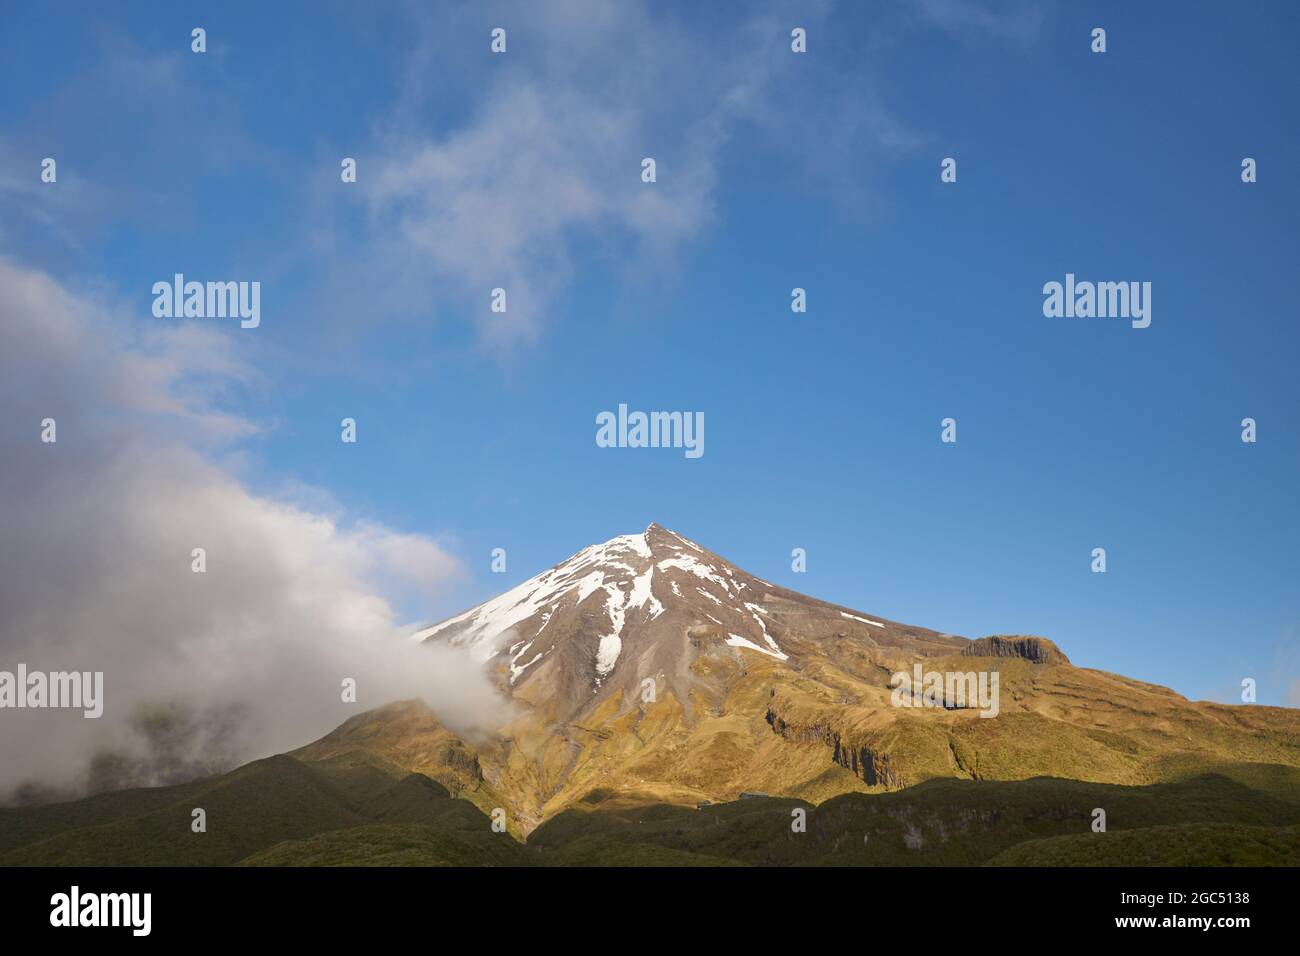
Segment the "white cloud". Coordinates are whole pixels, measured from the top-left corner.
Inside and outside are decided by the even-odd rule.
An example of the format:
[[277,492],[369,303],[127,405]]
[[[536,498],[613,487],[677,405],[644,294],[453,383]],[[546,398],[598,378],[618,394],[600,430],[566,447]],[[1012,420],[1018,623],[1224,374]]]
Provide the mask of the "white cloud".
[[[348,274],[383,275],[397,312],[417,288],[453,290],[461,307],[476,318],[481,342],[502,351],[537,340],[571,277],[577,250],[614,264],[641,282],[713,223],[724,150],[744,123],[780,138],[791,134],[771,117],[783,113],[807,146],[820,149],[815,131],[834,127],[838,139],[855,141],[862,135],[907,138],[873,105],[849,125],[813,110],[785,112],[780,85],[796,68],[789,46],[790,20],[761,11],[684,26],[663,9],[624,0],[589,0],[512,6],[498,18],[510,29],[508,53],[489,55],[484,13],[452,10],[445,16],[415,16],[416,53],[397,109],[380,127],[378,147],[359,159],[359,187],[368,219],[366,267]],[[455,93],[469,99],[465,120],[444,134],[446,108],[429,76],[468,75],[469,80]],[[477,60],[461,52],[453,68],[432,69],[447,34],[484,37]],[[507,289],[508,313],[489,311],[490,289]],[[641,162],[648,156],[657,162],[657,183],[641,182]],[[817,20],[821,4],[801,10],[801,23]],[[427,291],[416,300],[444,299]]]
[[[6,465],[0,476],[0,668],[105,671],[105,716],[96,722],[68,712],[7,710],[0,714],[0,790],[33,778],[67,781],[99,750],[135,746],[132,724],[142,706],[179,699],[196,715],[243,714],[237,726],[223,728],[222,753],[243,759],[304,744],[356,712],[400,698],[422,696],[452,725],[467,729],[493,724],[503,707],[482,669],[455,652],[411,645],[394,609],[395,594],[432,595],[460,573],[459,563],[433,540],[368,523],[343,524],[336,516],[252,492],[216,463],[212,453],[222,439],[250,433],[253,423],[216,409],[215,397],[254,378],[235,351],[237,335],[197,326],[159,327],[132,322],[92,295],[69,293],[47,276],[0,261],[0,380],[6,384],[0,443]],[[359,681],[359,705],[343,704],[339,684],[345,676]],[[40,443],[40,421],[56,418],[58,442]],[[190,554],[196,546],[206,549],[207,573],[192,573]]]

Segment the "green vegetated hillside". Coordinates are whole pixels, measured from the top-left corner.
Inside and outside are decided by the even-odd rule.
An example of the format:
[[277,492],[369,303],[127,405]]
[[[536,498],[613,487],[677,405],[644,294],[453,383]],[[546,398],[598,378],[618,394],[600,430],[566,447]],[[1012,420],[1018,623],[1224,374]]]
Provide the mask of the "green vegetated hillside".
[[[283,755],[255,762],[224,775],[179,786],[118,792],[61,805],[0,810],[0,865],[501,866],[972,865],[1300,865],[1300,769],[1254,764],[1227,764],[1158,785],[1124,786],[1047,778],[1012,781],[933,780],[892,792],[843,794],[816,805],[795,798],[757,797],[693,808],[671,805],[625,806],[616,793],[595,792],[582,805],[559,813],[534,830],[526,843],[492,829],[489,815],[425,775],[356,759],[310,762]],[[207,832],[192,832],[192,810],[205,809]],[[1095,808],[1106,810],[1107,833],[1092,832]],[[795,832],[796,811],[803,811],[806,829]]]

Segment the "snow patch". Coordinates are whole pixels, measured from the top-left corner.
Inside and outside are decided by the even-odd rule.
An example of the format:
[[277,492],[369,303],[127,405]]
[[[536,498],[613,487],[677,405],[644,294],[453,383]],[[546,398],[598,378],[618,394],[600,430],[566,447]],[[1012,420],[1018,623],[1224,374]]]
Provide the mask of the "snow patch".
[[608,635],[601,638],[596,658],[596,671],[602,677],[608,675],[615,665],[621,653],[621,638],[616,635]]
[[704,553],[704,549],[694,542],[673,531],[668,531],[671,535],[691,548],[700,553]]
[[625,595],[617,586],[605,585],[608,596],[606,606],[611,621],[612,633],[601,637],[596,657],[596,670],[600,677],[607,675],[614,667],[621,653],[621,633],[625,620]]
[[840,612],[842,617],[855,620],[874,626],[883,628],[885,625],[879,622],[855,615],[844,612]]
[[769,613],[761,606],[746,602],[745,606],[751,613],[751,615],[758,624],[762,632],[765,641],[774,652],[781,653],[781,649],[767,631],[766,624],[760,615]]
[[771,650],[760,646],[739,635],[729,634],[726,643],[731,646],[737,647],[741,647],[753,650],[783,661],[788,659],[789,656],[779,650]]
[[610,544],[616,544],[634,552],[642,557],[649,558],[653,555],[646,539],[646,535],[644,533],[640,535],[629,535],[617,537],[610,542]]
[[601,571],[594,571],[581,578],[577,583],[578,594],[577,603],[581,604],[587,597],[603,585],[604,579],[604,573]]
[[648,570],[635,578],[627,602],[628,608],[649,606],[650,618],[653,619],[663,612],[664,608],[660,601],[654,597],[652,590],[652,583],[654,567],[652,564]]
[[719,575],[713,567],[705,564],[688,555],[661,560],[657,566],[661,571],[676,568],[694,574],[703,579],[712,581],[720,585],[730,594],[732,584]]
[[542,658],[545,652],[539,652],[530,660],[521,666],[516,667],[512,662],[510,669],[511,674],[509,682],[513,685],[526,669]]

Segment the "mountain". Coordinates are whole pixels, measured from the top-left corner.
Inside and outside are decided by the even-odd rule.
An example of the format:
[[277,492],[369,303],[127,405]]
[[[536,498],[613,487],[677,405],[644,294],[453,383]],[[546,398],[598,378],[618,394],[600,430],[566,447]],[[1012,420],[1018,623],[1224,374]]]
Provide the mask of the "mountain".
[[[1043,636],[993,635],[971,641],[818,600],[753,576],[680,534],[653,524],[643,534],[621,536],[588,548],[493,599],[419,632],[418,639],[460,646],[483,661],[513,705],[513,715],[490,740],[470,743],[450,732],[419,702],[407,702],[361,715],[295,755],[307,760],[364,752],[439,780],[484,810],[506,808],[512,832],[522,836],[567,808],[612,810],[657,804],[688,806],[734,800],[747,790],[819,803],[841,793],[894,791],[936,779],[1015,781],[1041,776],[1130,786],[1177,780],[1237,765],[1300,766],[1300,713],[1292,709],[1191,702],[1166,688],[1072,665],[1064,652]],[[935,695],[936,707],[896,707],[893,676],[919,668],[942,675],[998,675],[997,716],[946,686]]]
[[[686,703],[702,688],[690,665],[709,650],[712,637],[729,647],[758,653],[776,661],[796,663],[846,637],[871,646],[938,653],[960,651],[968,642],[927,630],[865,617],[758,579],[676,533],[653,524],[642,534],[621,536],[590,547],[502,595],[415,635],[417,639],[442,641],[472,649],[484,660],[499,661],[513,694],[519,699],[543,701],[565,719],[590,711],[593,698],[604,700],[616,693],[639,695],[641,680],[653,679],[659,689]],[[786,636],[790,647],[782,647],[776,636]]]
[[[1169,689],[1074,665],[1056,644],[1040,636],[990,635],[970,641],[817,600],[755,577],[682,536],[653,524],[643,533],[592,546],[498,597],[418,633],[421,640],[462,646],[492,672],[512,711],[495,733],[473,741],[454,734],[423,701],[401,701],[358,714],[313,744],[221,775],[170,787],[105,793],[72,803],[0,810],[0,864],[423,865],[1151,865],[1300,864],[1300,712],[1293,709],[1191,702]],[[934,689],[930,706],[901,706],[892,685],[918,669],[930,674],[998,678],[996,699],[973,700],[956,681]],[[207,811],[208,832],[194,835],[189,824],[195,806]],[[1092,831],[1097,808],[1108,814],[1105,833]],[[502,810],[508,832],[493,831]],[[791,829],[800,810],[807,829]]]

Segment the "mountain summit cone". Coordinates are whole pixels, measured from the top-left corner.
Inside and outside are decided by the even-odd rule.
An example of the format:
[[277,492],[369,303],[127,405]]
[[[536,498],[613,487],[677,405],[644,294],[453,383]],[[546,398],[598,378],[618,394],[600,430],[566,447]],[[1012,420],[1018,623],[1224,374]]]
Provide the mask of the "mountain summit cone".
[[[1039,776],[1132,785],[1179,779],[1206,769],[1253,764],[1300,766],[1300,710],[1189,701],[1170,689],[1075,665],[1049,640],[1040,636],[992,635],[972,641],[819,600],[757,577],[674,531],[652,523],[645,531],[593,545],[498,596],[417,633],[417,639],[460,646],[484,663],[512,704],[511,717],[486,740],[470,743],[449,732],[417,701],[362,713],[297,755],[306,759],[369,758],[427,774],[487,810],[504,805],[522,833],[563,810],[728,801],[750,790],[820,802],[843,792],[898,789],[936,778],[1019,780]],[[1000,699],[996,717],[982,718],[977,704],[941,694],[934,706],[898,707],[895,674],[998,674]]]

